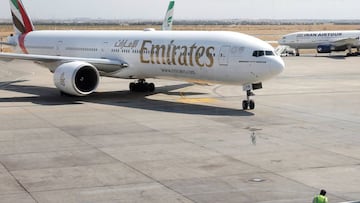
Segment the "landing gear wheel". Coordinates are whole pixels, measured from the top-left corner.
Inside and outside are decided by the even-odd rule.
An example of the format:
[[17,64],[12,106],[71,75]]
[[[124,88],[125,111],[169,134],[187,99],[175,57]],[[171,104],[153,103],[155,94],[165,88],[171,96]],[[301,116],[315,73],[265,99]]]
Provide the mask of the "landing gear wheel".
[[[251,110],[255,109],[255,103],[254,101],[250,99],[250,97],[256,95],[249,89],[247,90],[246,91],[246,100],[243,100],[242,103],[242,109],[245,110],[249,109]],[[252,86],[255,87],[257,86]],[[257,89],[259,89],[258,87]]]
[[347,53],[346,55],[347,57],[354,56],[358,56],[360,54],[357,52],[353,52],[355,53]]
[[150,92],[154,92],[155,91],[155,87],[154,83],[149,83],[148,86],[148,91]]
[[252,110],[255,109],[255,102],[252,100],[246,101],[248,100],[243,100],[242,105],[243,110],[247,110],[248,109]]
[[136,84],[133,82],[129,84],[129,88],[130,92],[135,92],[136,90]]
[[249,102],[247,100],[243,100],[242,105],[243,110],[247,110],[249,106]]
[[249,103],[249,107],[252,111],[255,107],[255,102],[252,100],[250,100]]

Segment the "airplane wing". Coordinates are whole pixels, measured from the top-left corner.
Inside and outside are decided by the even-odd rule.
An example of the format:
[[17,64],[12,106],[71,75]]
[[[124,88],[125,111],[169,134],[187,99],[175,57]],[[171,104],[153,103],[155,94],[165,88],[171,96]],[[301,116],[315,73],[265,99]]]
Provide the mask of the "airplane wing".
[[128,67],[128,65],[125,61],[119,60],[106,59],[92,58],[83,58],[73,57],[57,56],[41,55],[27,54],[5,53],[0,53],[0,60],[6,61],[17,60],[24,60],[33,61],[45,66],[51,69],[51,68],[55,68],[59,66],[60,64],[68,62],[77,61],[83,61],[91,64],[95,66],[98,70],[100,72],[106,75],[122,69]]
[[17,45],[12,43],[6,42],[1,42],[0,40],[0,45],[12,46],[16,46]]
[[0,45],[12,46],[13,47],[17,46],[16,42],[13,40],[9,40],[14,38],[11,38],[11,36],[7,37],[7,41],[6,38],[6,37],[1,36],[0,39]]
[[338,40],[332,42],[331,44],[337,47],[349,45],[354,46],[358,46],[359,44],[359,39],[355,38],[347,38]]

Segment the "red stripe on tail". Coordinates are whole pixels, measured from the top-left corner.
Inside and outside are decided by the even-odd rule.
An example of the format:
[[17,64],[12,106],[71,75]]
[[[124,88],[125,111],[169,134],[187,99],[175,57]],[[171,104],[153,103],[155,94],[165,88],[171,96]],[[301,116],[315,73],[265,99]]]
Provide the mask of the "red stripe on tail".
[[24,23],[25,29],[25,33],[26,33],[30,32],[34,30],[33,27],[33,26],[23,6],[21,2],[19,1],[18,0],[18,4],[21,15]]
[[27,34],[23,34],[19,36],[19,45],[23,52],[23,53],[28,54],[28,52],[25,46],[25,38]]

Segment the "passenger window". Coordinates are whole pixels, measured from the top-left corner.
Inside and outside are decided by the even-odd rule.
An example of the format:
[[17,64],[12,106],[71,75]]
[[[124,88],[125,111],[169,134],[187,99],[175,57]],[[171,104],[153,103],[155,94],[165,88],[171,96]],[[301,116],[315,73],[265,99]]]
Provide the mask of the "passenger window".
[[231,56],[242,56],[243,53],[245,49],[244,47],[232,47],[231,50]]

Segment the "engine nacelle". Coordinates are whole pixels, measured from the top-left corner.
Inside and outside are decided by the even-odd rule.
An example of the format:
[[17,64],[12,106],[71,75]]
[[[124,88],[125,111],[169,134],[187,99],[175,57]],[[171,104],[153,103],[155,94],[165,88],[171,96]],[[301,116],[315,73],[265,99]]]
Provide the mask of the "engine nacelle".
[[100,78],[99,73],[96,68],[92,65],[88,63],[79,61],[73,61],[75,62],[70,62],[62,64],[58,67],[56,69],[54,73],[54,82],[56,87],[63,92],[71,95],[80,96],[84,96],[90,94],[95,91],[99,83]]
[[332,45],[319,45],[317,48],[317,53],[330,53],[334,50],[333,49]]

